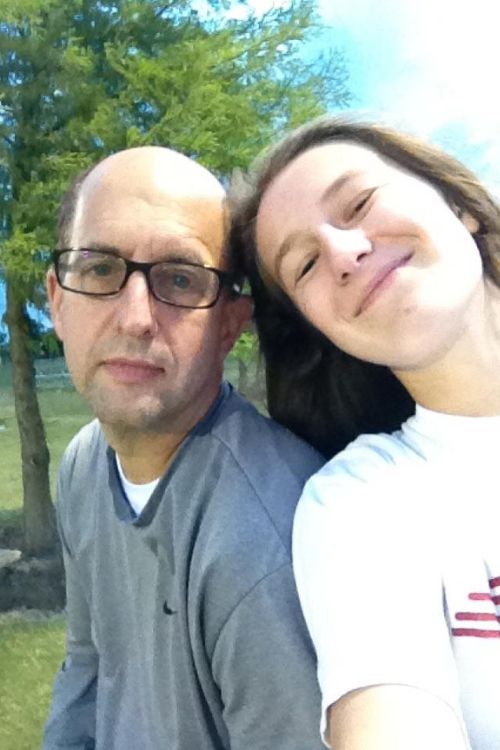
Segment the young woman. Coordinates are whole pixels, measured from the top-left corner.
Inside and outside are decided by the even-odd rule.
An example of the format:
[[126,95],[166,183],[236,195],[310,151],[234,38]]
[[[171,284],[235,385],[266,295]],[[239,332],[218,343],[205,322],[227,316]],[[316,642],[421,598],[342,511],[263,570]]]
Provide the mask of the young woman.
[[323,696],[323,735],[333,750],[498,750],[500,746],[500,499],[496,466],[500,452],[500,210],[472,173],[451,157],[413,138],[382,127],[328,117],[294,132],[270,151],[232,191],[233,217],[231,240],[251,280],[255,298],[257,323],[266,360],[270,414],[334,458],[307,484],[297,512],[294,533],[296,577],[303,607],[318,655],[318,674]]

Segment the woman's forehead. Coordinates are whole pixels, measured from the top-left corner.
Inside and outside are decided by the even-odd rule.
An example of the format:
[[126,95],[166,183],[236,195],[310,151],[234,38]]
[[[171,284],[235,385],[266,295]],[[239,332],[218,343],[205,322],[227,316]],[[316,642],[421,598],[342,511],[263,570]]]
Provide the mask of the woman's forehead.
[[346,179],[367,173],[374,174],[383,173],[396,168],[375,151],[365,146],[348,141],[337,141],[315,146],[300,154],[288,164],[278,174],[264,192],[257,215],[256,234],[259,247],[267,246],[271,238],[281,234],[283,215],[296,210],[303,214],[313,210],[326,191],[340,189]]
[[322,191],[341,178],[359,173],[384,171],[391,170],[397,167],[375,151],[365,146],[347,141],[340,141],[333,143],[328,143],[315,146],[300,154],[282,169],[267,188],[263,195],[259,212],[266,213],[266,205],[271,203],[276,207],[286,202],[291,196],[299,194],[315,198],[318,191]]

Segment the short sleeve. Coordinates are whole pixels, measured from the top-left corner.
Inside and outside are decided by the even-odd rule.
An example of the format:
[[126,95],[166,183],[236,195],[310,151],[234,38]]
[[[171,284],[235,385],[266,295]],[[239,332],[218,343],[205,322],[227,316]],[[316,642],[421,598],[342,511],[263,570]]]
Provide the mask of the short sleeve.
[[326,728],[326,710],[338,699],[353,690],[374,685],[399,684],[416,687],[441,697],[460,714],[458,683],[443,598],[439,526],[435,528],[425,509],[429,506],[428,497],[422,498],[421,493],[430,491],[428,485],[411,472],[388,471],[370,481],[360,481],[354,474],[334,471],[310,479],[299,503],[295,520],[293,548],[295,574],[302,607],[318,655],[318,676],[322,694],[322,731]]
[[224,720],[228,730],[231,750],[319,750],[322,746],[319,734],[320,700],[315,671],[316,664],[314,653],[298,602],[291,564],[286,564],[261,580],[236,607],[219,635],[212,662],[213,673],[221,693]]

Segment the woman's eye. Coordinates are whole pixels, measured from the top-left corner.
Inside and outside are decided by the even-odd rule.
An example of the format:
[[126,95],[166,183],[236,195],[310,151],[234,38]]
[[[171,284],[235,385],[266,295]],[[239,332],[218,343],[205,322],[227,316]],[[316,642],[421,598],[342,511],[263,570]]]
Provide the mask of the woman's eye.
[[305,264],[299,271],[299,274],[297,278],[297,281],[299,281],[309,273],[309,272],[314,266],[316,262],[316,258],[310,258]]
[[362,195],[354,204],[350,212],[351,218],[355,218],[363,209],[366,205],[375,191],[375,189],[372,189]]

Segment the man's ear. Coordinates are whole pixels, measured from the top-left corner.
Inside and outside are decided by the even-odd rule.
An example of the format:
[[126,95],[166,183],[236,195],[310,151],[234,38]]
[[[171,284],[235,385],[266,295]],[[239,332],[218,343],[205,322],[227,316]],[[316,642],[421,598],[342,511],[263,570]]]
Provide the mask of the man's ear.
[[60,312],[62,300],[62,290],[57,281],[57,279],[53,268],[49,268],[46,277],[46,285],[49,304],[51,317],[55,333],[60,340],[62,340],[62,326],[60,316]]
[[252,318],[253,312],[253,302],[250,296],[246,295],[242,295],[237,300],[230,300],[226,302],[224,310],[224,319],[222,325],[222,333],[221,340],[223,357],[227,355],[233,346],[242,331]]

